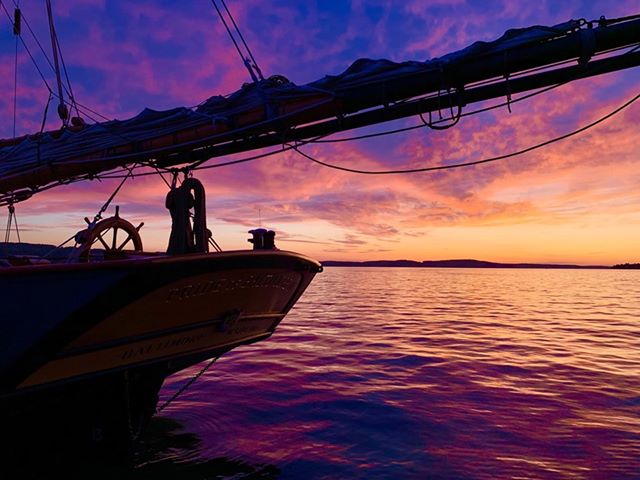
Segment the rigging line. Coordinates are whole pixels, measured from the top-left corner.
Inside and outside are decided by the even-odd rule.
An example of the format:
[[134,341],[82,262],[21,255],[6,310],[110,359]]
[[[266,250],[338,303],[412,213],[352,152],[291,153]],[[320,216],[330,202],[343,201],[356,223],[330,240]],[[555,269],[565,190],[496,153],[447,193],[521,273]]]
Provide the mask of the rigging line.
[[[54,72],[55,69],[44,48],[38,39],[30,25],[24,13],[20,16],[29,31],[34,40],[40,49],[44,57]],[[18,9],[18,2],[15,0],[13,0],[14,6]]]
[[604,16],[602,17],[598,20],[594,20],[593,23],[602,22],[606,25],[615,23],[619,23],[631,20],[639,19],[640,18],[640,14],[634,14],[636,15],[624,16],[626,17],[621,17],[610,19],[605,18]]
[[210,360],[210,361],[205,367],[190,379],[180,388],[166,401],[158,408],[157,407],[156,413],[160,413],[181,395],[188,388],[196,381],[219,359],[221,355],[219,355]]
[[14,21],[14,35],[16,36],[15,41],[15,48],[14,71],[14,75],[13,110],[13,137],[16,137],[17,108],[17,95],[18,73],[18,60],[19,32],[19,27]]
[[[240,159],[211,165],[201,166],[204,162],[209,160],[204,160],[194,164],[195,166],[190,168],[190,170],[202,170],[223,167],[247,162],[263,158],[291,150],[295,148],[290,145],[283,142],[282,146],[276,150]],[[303,140],[298,142],[298,145],[305,145],[315,140],[325,137],[327,135],[321,135],[309,140]]]
[[[19,36],[21,42],[23,46],[27,52],[31,60],[34,65],[47,89],[51,92],[52,90],[50,86],[35,59],[23,38]],[[0,1],[0,6],[1,6],[10,22],[13,24],[13,22],[10,15],[3,2]]]
[[4,244],[9,243],[11,229],[12,223],[12,211],[13,205],[9,203],[8,210],[9,208],[9,213],[7,221],[7,225],[5,231],[5,235]]
[[15,222],[15,226],[17,237],[18,243],[21,243],[20,233],[14,206],[13,203],[8,203],[8,209],[9,213],[5,235],[5,243],[8,243],[10,239],[12,226]]
[[222,22],[238,53],[243,63],[247,69],[254,83],[258,82],[256,75],[248,61],[244,57],[239,46],[234,37],[215,0],[210,0],[217,12],[219,17]]
[[[240,159],[230,161],[211,165],[207,165],[201,166],[201,163],[194,167],[190,167],[189,170],[194,171],[204,170],[228,166],[244,163],[275,155],[284,152],[292,150],[294,147],[289,145],[285,146],[283,144],[283,147],[267,152]],[[120,170],[117,170],[109,174],[93,176],[94,178],[101,179],[113,179],[126,177],[127,175],[120,174],[124,169]],[[153,175],[157,173],[152,171],[151,172],[135,173],[131,177],[139,177]],[[300,141],[298,145],[305,145],[312,142],[312,140]],[[52,188],[59,183],[48,185],[44,188]],[[130,169],[141,168],[149,165],[140,165]],[[322,136],[314,138],[322,138]],[[75,181],[81,181],[79,179]]]
[[234,18],[227,6],[225,0],[221,0],[222,4],[233,24],[237,33],[250,57],[256,70],[260,80],[264,80],[261,70],[258,65],[252,53],[252,52],[244,38],[239,28],[236,23]]
[[[61,56],[63,67],[69,88],[63,84],[63,88],[67,93],[69,97],[72,97],[75,103],[76,113],[78,105],[82,107],[107,121],[111,120],[111,119],[75,101],[75,97],[71,89],[71,84],[67,72],[65,63],[61,53]],[[24,13],[20,16],[40,50],[51,69],[55,74],[55,67],[48,55],[29,23]],[[17,1],[13,0],[14,5],[18,5]],[[58,50],[61,52],[60,47],[58,42]]]
[[638,94],[625,103],[606,115],[578,129],[568,133],[523,149],[503,155],[472,161],[454,164],[410,169],[374,171],[355,169],[327,163],[317,159],[301,151],[297,146],[293,145],[292,148],[300,155],[313,162],[326,167],[347,172],[354,173],[372,175],[399,174],[425,172],[458,168],[493,162],[517,156],[535,150],[578,134],[587,130],[603,122],[612,117],[632,104],[640,98],[640,94]]
[[17,219],[17,216],[15,212],[15,207],[12,206],[13,212],[13,218],[15,225],[16,232],[18,241],[18,243],[22,243],[21,240],[20,232]]
[[77,116],[80,117],[80,113],[79,113],[77,104],[75,98],[70,80],[66,66],[62,52],[57,34],[55,39],[60,58],[62,64],[63,70],[68,87],[67,93],[70,99],[72,108],[75,108]]
[[74,233],[73,235],[69,237],[69,238],[52,249],[44,255],[43,254],[42,258],[46,258],[54,252],[61,248],[70,241],[76,237],[77,233]]
[[50,104],[53,97],[52,92],[50,92],[48,98],[44,111],[40,131],[39,133],[42,134],[44,131],[46,123],[48,113],[48,109]]
[[123,178],[122,182],[118,186],[114,191],[106,202],[101,208],[98,213],[94,217],[93,224],[102,218],[102,213],[104,213],[110,204],[122,187],[127,180],[133,175],[132,170],[129,170],[129,174]]
[[[319,144],[324,143],[338,143],[372,138],[410,131],[427,127],[429,125],[422,122],[422,124],[405,127],[356,136],[333,139],[327,139],[311,140],[307,143],[315,143]],[[501,103],[466,112],[461,113],[460,117],[470,116],[500,108],[505,106],[510,102],[501,102]],[[530,93],[512,100],[510,103],[513,104],[538,95],[545,93],[558,87],[564,84],[555,84],[532,93]],[[433,122],[435,124],[447,121],[449,119],[445,119],[441,120],[437,120]]]
[[59,99],[58,112],[60,118],[63,122],[63,125],[66,126],[68,122],[68,111],[66,111],[66,106],[64,102],[64,98],[62,88],[62,82],[60,72],[56,35],[53,19],[52,9],[50,0],[46,0],[47,11],[52,48],[54,60],[57,85],[58,89],[58,95]]
[[[48,54],[35,34],[35,33],[28,22],[26,16],[23,14],[20,16],[30,33],[50,67],[55,74],[55,66],[49,58]],[[73,97],[73,93],[71,90],[71,85],[67,74],[66,67],[60,48],[60,45],[56,36],[56,41],[58,45],[58,50],[60,51],[63,67],[67,81],[69,85],[69,88],[63,84],[63,88],[67,93],[69,97]],[[12,1],[17,8],[18,3],[14,0]]]
[[162,173],[158,168],[159,167],[153,167],[157,173],[170,190],[171,188],[171,184],[167,181]]
[[[287,147],[244,158],[211,165],[198,166],[188,169],[194,171],[205,170],[239,164],[275,155],[293,149],[293,147],[289,146]],[[120,175],[114,172],[112,174],[102,175],[98,178],[106,179],[121,178],[125,175]],[[144,172],[142,173],[134,174],[135,177],[144,176],[155,175],[155,172]]]
[[[461,117],[471,116],[477,114],[482,113],[507,106],[509,104],[514,104],[550,91],[576,80],[575,78],[560,83],[549,86],[509,101],[502,102],[498,104],[466,112],[461,113]],[[372,138],[393,134],[401,133],[426,127],[427,125],[421,124],[411,126],[363,135],[333,139],[329,138],[309,141],[309,143],[335,143],[351,141]],[[636,44],[635,46],[620,56],[628,55],[640,49],[640,44]],[[434,97],[434,95],[429,95],[421,98],[424,99]],[[443,120],[438,120],[432,123],[439,123]]]

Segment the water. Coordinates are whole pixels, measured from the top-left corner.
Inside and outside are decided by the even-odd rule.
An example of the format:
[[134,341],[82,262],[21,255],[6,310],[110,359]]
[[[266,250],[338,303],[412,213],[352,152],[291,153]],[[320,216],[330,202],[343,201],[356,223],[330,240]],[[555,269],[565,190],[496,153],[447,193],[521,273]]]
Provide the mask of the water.
[[[369,479],[484,478],[615,479],[640,478],[640,272],[612,270],[553,270],[361,268],[329,268],[317,278],[271,339],[227,354],[190,389],[157,418],[137,460],[136,476],[147,478],[190,478]],[[169,379],[161,394],[165,399],[201,368],[202,364]]]

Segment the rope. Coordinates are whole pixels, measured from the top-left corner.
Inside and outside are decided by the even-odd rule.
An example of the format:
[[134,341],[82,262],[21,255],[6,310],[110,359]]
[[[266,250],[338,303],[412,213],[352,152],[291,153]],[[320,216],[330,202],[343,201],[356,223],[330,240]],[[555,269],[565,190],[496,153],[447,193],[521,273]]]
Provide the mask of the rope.
[[[35,34],[28,21],[26,17],[22,12],[21,19],[27,27],[38,47],[45,58],[54,72],[55,68],[53,64],[49,58],[47,53]],[[14,5],[17,9],[19,7],[19,3],[15,0],[13,0]]]
[[48,98],[47,102],[44,109],[42,121],[40,131],[39,133],[42,134],[44,131],[46,124],[47,117],[48,111],[49,106],[53,97],[52,92],[50,92]]
[[581,133],[603,122],[612,117],[632,104],[640,98],[640,94],[638,94],[608,114],[578,129],[568,133],[523,149],[503,155],[472,161],[453,164],[410,169],[388,170],[372,171],[368,170],[354,169],[324,162],[313,157],[303,152],[295,145],[290,145],[296,152],[305,158],[313,162],[329,168],[352,173],[374,175],[400,174],[426,172],[440,170],[444,170],[465,167],[502,160],[524,154]]
[[[71,101],[70,106],[75,109],[78,116],[79,116],[78,106],[83,106],[76,102],[67,70],[60,46],[59,40],[56,35],[56,42],[66,80],[68,86],[63,84],[63,88],[66,92]],[[43,56],[53,72],[55,73],[55,67],[41,43],[29,23],[23,12],[21,18],[22,22],[25,24],[33,39],[39,48]],[[106,120],[110,120],[110,119],[86,107],[83,107],[86,109]],[[15,7],[18,8],[18,1],[13,0]],[[85,113],[85,115],[95,121],[96,120]]]
[[[426,127],[430,124],[434,125],[448,120],[449,119],[437,120],[433,122],[426,122],[424,118],[421,119],[423,124],[395,129],[387,130],[370,134],[332,139],[333,138],[312,140],[308,143],[335,143],[366,139],[410,131]],[[563,82],[549,86],[517,98],[505,101],[497,104],[466,112],[460,114],[459,117],[465,117],[489,111],[510,105],[532,98],[560,87],[569,83],[576,79],[568,79]],[[640,48],[640,44],[636,44],[629,50],[622,55],[627,55],[633,53]],[[529,70],[522,73],[529,73],[539,71],[547,68],[549,66],[544,66]],[[629,48],[626,46],[610,50],[602,53],[609,53]],[[483,85],[494,82],[493,80],[476,83],[472,85]],[[574,60],[568,60],[563,62],[559,62],[553,66],[574,62]],[[429,95],[420,98],[423,99],[433,98],[436,95]],[[460,121],[457,117],[453,120]],[[445,129],[448,127],[442,127],[439,129]]]
[[210,0],[216,11],[235,47],[237,52],[240,56],[241,60],[247,69],[254,83],[258,83],[258,79],[249,61],[245,58],[228,25],[226,21],[215,0]]
[[258,65],[251,51],[234,19],[234,18],[230,11],[227,7],[225,0],[220,0],[223,6],[232,22],[234,27],[253,63],[253,68],[254,66],[260,79],[260,80],[264,80],[261,70]]
[[13,137],[16,137],[17,109],[17,96],[18,74],[18,51],[20,32],[21,29],[20,22],[21,15],[18,6],[16,6],[14,17],[13,28],[13,32],[15,36],[15,47],[14,70],[13,114]]
[[17,217],[15,213],[15,208],[13,204],[9,204],[8,207],[9,214],[5,234],[5,243],[9,243],[12,225],[15,224],[16,233],[17,235],[18,243],[21,243],[21,240],[19,228],[17,220]]
[[102,213],[104,213],[112,201],[120,190],[124,184],[129,178],[133,176],[132,170],[130,170],[128,175],[124,177],[118,186],[111,195],[106,202],[101,208],[98,213],[94,217],[93,223],[95,223],[102,218]]
[[75,109],[78,117],[81,117],[76,103],[75,98],[66,66],[60,45],[57,35],[55,37],[57,49],[59,53],[64,75],[68,86],[68,91],[66,88],[70,101],[71,107]]
[[[408,127],[354,137],[338,139],[324,139],[318,137],[295,144],[284,144],[281,149],[275,150],[252,156],[211,165],[203,165],[199,164],[189,169],[193,171],[211,169],[240,164],[264,158],[288,151],[294,150],[299,154],[311,161],[326,167],[353,173],[377,175],[382,174],[392,174],[415,173],[464,167],[501,160],[523,154],[580,133],[604,121],[630,105],[637,100],[640,95],[637,95],[617,109],[598,120],[579,129],[562,136],[553,139],[515,152],[495,157],[464,163],[412,169],[383,171],[370,171],[347,168],[321,161],[301,151],[299,147],[311,143],[328,143],[348,141],[369,138],[413,130],[426,127],[426,124],[417,125]],[[510,102],[515,103],[546,92],[561,85],[557,84],[524,96]],[[461,114],[463,116],[470,115],[498,108],[506,104],[504,103]],[[123,178],[123,176],[115,172],[111,174],[103,175],[97,178],[109,179]],[[155,171],[132,174],[132,177],[154,175]]]
[[20,232],[17,219],[17,216],[15,212],[15,207],[12,205],[11,207],[13,211],[13,217],[15,225],[16,232],[18,241],[18,243],[22,243],[21,242]]
[[213,358],[205,367],[188,381],[167,400],[160,407],[156,409],[156,413],[160,413],[179,397],[188,388],[204,374],[220,357],[220,355]]
[[76,235],[75,232],[73,235],[69,237],[69,238],[57,246],[52,249],[44,255],[43,254],[42,258],[46,258],[51,254],[57,250],[61,248],[66,244],[72,240],[75,239]]
[[[446,119],[431,121],[427,122],[420,113],[422,124],[394,129],[386,130],[369,134],[348,137],[311,140],[307,143],[339,143],[372,138],[410,131],[427,127],[433,128],[434,125],[451,120]],[[508,102],[505,101],[497,104],[458,114],[453,120],[457,123],[461,117],[466,117],[500,108],[507,106]],[[512,104],[514,104],[550,91],[563,85],[563,83],[559,83],[522,96],[510,102]],[[435,129],[444,129],[449,128],[445,126]],[[422,98],[430,98],[431,96]]]
[[11,227],[12,223],[12,213],[11,211],[12,205],[9,205],[9,214],[5,231],[5,236],[4,243],[8,243],[10,238]]
[[53,19],[51,4],[51,0],[46,0],[48,18],[51,41],[53,53],[59,101],[58,112],[60,118],[65,126],[68,124],[68,114],[64,100],[58,56],[57,39]]
[[[47,89],[52,92],[51,88],[45,77],[31,52],[21,35],[19,37],[21,42],[28,54],[31,60],[39,74]],[[0,6],[1,6],[10,22],[13,24],[13,20],[12,22],[11,17],[3,2],[0,1]]]

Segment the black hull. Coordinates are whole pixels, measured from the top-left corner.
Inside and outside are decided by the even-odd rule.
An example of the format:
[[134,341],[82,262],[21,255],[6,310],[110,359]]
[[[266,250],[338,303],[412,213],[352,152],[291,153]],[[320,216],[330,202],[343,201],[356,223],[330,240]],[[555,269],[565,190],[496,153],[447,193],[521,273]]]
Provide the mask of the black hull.
[[238,346],[268,338],[321,268],[317,262],[293,253],[274,250],[232,252],[175,256],[149,256],[139,259],[89,264],[18,267],[0,270],[0,293],[11,314],[0,322],[7,333],[1,340],[5,353],[0,360],[0,419],[15,440],[14,447],[19,450],[29,449],[36,439],[55,444],[62,438],[65,445],[123,453],[138,436],[156,410],[158,392],[166,376],[209,358],[217,357]]

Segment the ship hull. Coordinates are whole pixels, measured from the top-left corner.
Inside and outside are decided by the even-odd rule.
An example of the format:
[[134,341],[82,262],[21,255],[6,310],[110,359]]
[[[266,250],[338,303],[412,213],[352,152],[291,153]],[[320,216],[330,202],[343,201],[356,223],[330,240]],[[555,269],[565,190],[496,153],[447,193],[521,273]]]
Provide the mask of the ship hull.
[[144,256],[134,259],[89,264],[28,266],[0,270],[0,304],[8,305],[8,313],[0,322],[3,332],[0,342],[0,395],[5,411],[22,418],[18,423],[24,428],[27,417],[43,424],[43,415],[54,404],[65,407],[74,417],[89,404],[93,405],[82,423],[85,438],[101,424],[118,432],[111,437],[134,436],[155,410],[158,390],[166,376],[208,358],[216,357],[240,345],[255,342],[269,337],[321,268],[318,262],[294,253],[273,251],[244,251],[173,256]]

